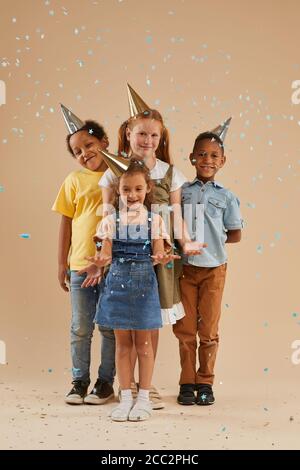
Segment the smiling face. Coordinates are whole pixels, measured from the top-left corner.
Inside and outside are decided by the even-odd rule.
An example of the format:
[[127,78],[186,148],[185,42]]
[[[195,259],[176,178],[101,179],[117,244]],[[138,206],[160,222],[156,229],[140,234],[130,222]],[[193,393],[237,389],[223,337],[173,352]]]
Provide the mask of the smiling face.
[[102,140],[100,140],[96,137],[88,133],[88,131],[85,130],[77,132],[70,137],[69,143],[74,156],[83,167],[88,169],[92,171],[102,171],[106,169],[106,165],[103,160],[100,150],[104,150],[108,147],[109,143],[107,136],[104,136]]
[[119,186],[119,193],[121,198],[122,204],[130,210],[136,210],[140,209],[143,205],[147,194],[151,190],[147,183],[143,174],[142,173],[130,174],[126,175],[125,172],[120,179]]
[[191,155],[190,153],[190,159],[191,163],[195,166],[197,174],[197,178],[205,183],[205,182],[214,180],[215,175],[219,169],[223,167],[225,163],[226,159],[222,148],[218,142],[214,140],[208,139],[198,141]]
[[154,119],[137,119],[133,124],[132,128],[128,127],[126,130],[126,136],[130,144],[130,148],[132,152],[132,156],[137,159],[141,160],[145,160],[155,158],[155,153],[159,145],[161,137],[161,123]]

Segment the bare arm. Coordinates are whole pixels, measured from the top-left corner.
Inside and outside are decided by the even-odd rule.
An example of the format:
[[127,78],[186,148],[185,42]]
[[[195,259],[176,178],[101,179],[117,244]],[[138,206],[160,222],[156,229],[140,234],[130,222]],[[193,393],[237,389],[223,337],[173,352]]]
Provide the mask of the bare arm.
[[153,254],[152,257],[154,265],[159,263],[161,264],[165,264],[175,259],[179,259],[180,256],[172,254],[172,246],[170,241],[169,236],[166,231],[163,221],[159,215],[155,214],[152,223],[152,239],[152,250]]
[[114,192],[113,188],[107,187],[101,187],[102,192],[103,210],[103,217],[106,217],[112,211],[110,210],[112,203],[113,205],[114,197]]
[[[102,241],[102,246],[100,251],[97,251],[96,255],[93,257],[86,257],[86,259],[92,263],[92,265],[96,265],[97,267],[101,268],[110,264],[112,260],[112,240],[108,238],[107,238]],[[88,272],[87,269],[89,269],[91,265],[81,271],[79,272]]]
[[228,230],[227,234],[227,238],[226,243],[237,243],[241,241],[241,230],[239,229],[235,230]]
[[64,291],[68,292],[69,290],[66,284],[66,280],[68,279],[67,270],[68,272],[68,256],[71,244],[72,228],[72,219],[68,217],[63,215],[61,219],[60,227],[59,231],[58,252],[58,277],[59,283],[61,287]]

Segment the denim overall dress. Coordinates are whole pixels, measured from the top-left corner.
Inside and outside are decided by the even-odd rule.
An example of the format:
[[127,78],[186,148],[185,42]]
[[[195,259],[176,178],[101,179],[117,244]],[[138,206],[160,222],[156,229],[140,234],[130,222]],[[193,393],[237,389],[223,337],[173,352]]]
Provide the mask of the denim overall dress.
[[146,225],[121,224],[119,213],[117,211],[115,236],[112,248],[112,263],[103,284],[97,308],[95,322],[101,326],[112,329],[137,330],[150,330],[162,327],[162,320],[157,281],[151,258],[151,215],[149,211]]

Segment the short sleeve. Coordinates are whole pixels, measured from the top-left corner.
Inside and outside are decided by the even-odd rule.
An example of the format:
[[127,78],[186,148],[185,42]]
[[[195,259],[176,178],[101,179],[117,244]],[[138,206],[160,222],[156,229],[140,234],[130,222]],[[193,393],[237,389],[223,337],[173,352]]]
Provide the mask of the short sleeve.
[[187,179],[183,173],[175,167],[173,167],[173,174],[171,186],[170,190],[171,192],[175,191],[180,188],[181,188],[184,183],[187,182]]
[[114,184],[115,184],[118,178],[117,177],[112,171],[111,169],[107,169],[99,181],[98,185],[101,187],[105,187],[106,188],[110,187]]
[[224,217],[223,219],[225,228],[228,230],[235,230],[242,229],[243,225],[243,222],[241,217],[240,208],[240,202],[238,198],[232,194],[231,193],[231,197],[229,200],[227,204],[227,206],[224,212]]
[[70,218],[73,218],[76,210],[76,200],[75,202],[76,194],[76,185],[71,173],[65,180],[61,187],[54,203],[52,207],[52,210]]

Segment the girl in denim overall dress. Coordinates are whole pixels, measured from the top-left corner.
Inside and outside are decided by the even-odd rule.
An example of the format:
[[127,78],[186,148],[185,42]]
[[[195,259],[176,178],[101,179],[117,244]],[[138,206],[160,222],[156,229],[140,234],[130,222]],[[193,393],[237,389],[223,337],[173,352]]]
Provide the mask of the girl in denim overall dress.
[[[173,225],[180,226],[182,222],[181,217],[181,187],[187,179],[177,168],[170,164],[169,145],[169,135],[160,114],[157,110],[149,109],[125,121],[119,129],[119,155],[128,154],[132,158],[143,162],[148,167],[153,185],[153,204],[157,206],[153,208],[156,213],[159,205],[161,213],[167,214],[166,222],[169,226],[168,231],[173,239]],[[184,316],[184,310],[180,298],[179,284],[180,268],[180,262],[171,262],[166,265],[159,264],[156,269],[161,308],[162,324],[173,324]],[[113,186],[117,178],[111,169],[108,169],[99,182],[103,196],[103,204],[112,205],[113,193]],[[153,409],[160,409],[164,407],[161,397],[156,388],[152,386],[150,392]],[[187,245],[191,242],[187,233],[184,239],[178,239],[184,253],[190,255],[200,253]],[[132,358],[132,393],[137,394],[137,385],[134,378],[134,374],[136,355],[133,347]],[[152,342],[154,357],[156,356],[158,346],[159,330],[152,330]],[[171,205],[174,209],[174,215],[178,224],[173,224],[169,209]]]
[[[95,322],[103,327],[114,329],[116,341],[116,367],[121,390],[121,403],[111,412],[111,418],[115,421],[135,421],[149,419],[152,410],[149,395],[154,364],[154,356],[151,341],[151,331],[162,327],[161,310],[157,282],[153,264],[164,264],[180,257],[170,254],[171,246],[162,220],[159,215],[150,212],[152,186],[149,171],[142,162],[132,160],[128,169],[120,178],[118,190],[120,197],[121,209],[103,219],[97,231],[95,239],[97,247],[102,246],[96,257],[88,259],[98,266],[111,265],[103,284],[95,318]],[[140,386],[136,402],[133,401],[130,385],[131,379],[131,351],[134,344],[137,351],[139,367]]]

